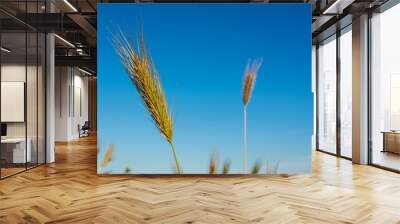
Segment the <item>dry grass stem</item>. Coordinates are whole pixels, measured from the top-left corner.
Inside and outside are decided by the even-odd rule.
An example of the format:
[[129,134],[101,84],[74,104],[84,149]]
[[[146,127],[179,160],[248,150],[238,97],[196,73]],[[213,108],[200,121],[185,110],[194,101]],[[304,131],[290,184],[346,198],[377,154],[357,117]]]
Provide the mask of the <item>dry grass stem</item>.
[[256,161],[252,169],[251,174],[258,174],[261,168],[261,166],[262,166],[260,161]]
[[247,114],[246,109],[251,97],[254,87],[257,75],[257,73],[261,65],[262,61],[261,59],[257,59],[259,60],[249,61],[249,62],[246,66],[243,83],[243,97],[242,95],[243,104],[244,130],[244,139],[243,160],[243,173],[247,173],[247,119]]
[[103,157],[102,166],[103,167],[107,167],[108,165],[112,159],[112,157],[114,149],[114,145],[112,144],[110,144],[107,149]]
[[230,161],[228,160],[226,160],[223,165],[223,168],[222,173],[224,174],[228,174],[230,170]]
[[215,174],[217,173],[218,161],[218,157],[216,153],[214,153],[210,156],[209,169],[209,174]]
[[266,174],[276,174],[278,173],[279,163],[278,161],[275,165],[268,163],[268,160],[266,163]]

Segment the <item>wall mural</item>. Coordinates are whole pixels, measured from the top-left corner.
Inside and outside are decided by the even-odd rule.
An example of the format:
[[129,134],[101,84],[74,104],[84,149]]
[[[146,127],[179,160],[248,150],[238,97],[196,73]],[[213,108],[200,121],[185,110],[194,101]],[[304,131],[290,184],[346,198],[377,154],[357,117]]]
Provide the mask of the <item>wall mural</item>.
[[313,125],[313,104],[311,86],[311,6],[306,4],[98,4],[98,174],[289,174],[310,172],[311,140]]

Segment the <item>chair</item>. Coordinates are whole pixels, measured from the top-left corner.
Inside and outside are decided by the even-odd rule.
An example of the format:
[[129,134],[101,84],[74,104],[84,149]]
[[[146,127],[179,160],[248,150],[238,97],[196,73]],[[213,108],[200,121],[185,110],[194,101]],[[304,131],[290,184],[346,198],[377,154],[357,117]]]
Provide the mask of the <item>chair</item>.
[[89,134],[90,124],[89,126],[89,121],[85,121],[85,122],[82,126],[78,125],[79,137],[79,138],[83,137],[87,137]]

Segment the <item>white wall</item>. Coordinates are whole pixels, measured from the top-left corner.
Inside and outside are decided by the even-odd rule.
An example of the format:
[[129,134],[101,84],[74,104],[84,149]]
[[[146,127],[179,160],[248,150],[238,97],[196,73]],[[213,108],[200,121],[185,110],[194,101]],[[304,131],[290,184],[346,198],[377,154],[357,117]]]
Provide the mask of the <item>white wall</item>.
[[88,77],[86,76],[84,77],[80,75],[83,73],[79,73],[79,75],[75,74],[74,79],[74,100],[73,117],[71,126],[72,126],[71,134],[73,138],[77,138],[79,137],[78,128],[77,128],[80,123],[81,127],[83,125],[85,121],[88,121]]
[[78,125],[83,125],[85,121],[88,121],[88,77],[84,76],[84,74],[75,68],[69,67],[56,67],[55,100],[55,121],[56,125],[55,129],[55,141],[70,141],[79,138]]
[[[36,80],[32,80],[29,75],[34,74],[36,77],[36,66],[29,66],[25,67],[25,64],[22,65],[18,64],[5,64],[1,66],[1,76],[2,74],[1,81],[4,82],[10,82],[14,81],[21,82],[26,82],[25,78],[26,74],[26,69],[27,70],[29,85],[36,85]],[[7,122],[7,133],[8,137],[25,137],[25,122]],[[31,88],[27,88],[27,97],[28,97],[27,101],[28,107],[32,107],[28,112],[31,112],[33,106],[36,109],[36,89]],[[27,113],[28,122],[34,122],[35,124],[28,123],[28,129],[31,127],[36,131],[36,113]],[[28,130],[28,138],[31,132]],[[2,110],[6,110],[6,108],[2,108]],[[32,101],[35,104],[31,104]]]
[[69,90],[70,80],[69,72],[69,68],[65,67],[56,67],[55,70],[55,141],[68,141],[68,135],[69,129],[68,122],[69,110],[68,112],[69,104],[68,102],[69,98],[68,94]]
[[1,81],[1,108],[5,108],[1,110],[1,122],[25,122],[24,114],[25,110],[24,111],[25,105],[25,82],[7,82]]

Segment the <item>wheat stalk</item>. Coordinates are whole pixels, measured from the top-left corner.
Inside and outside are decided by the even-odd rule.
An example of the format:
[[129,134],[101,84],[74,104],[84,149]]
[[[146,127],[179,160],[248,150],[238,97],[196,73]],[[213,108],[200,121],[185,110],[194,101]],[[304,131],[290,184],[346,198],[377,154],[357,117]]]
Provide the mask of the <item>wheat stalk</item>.
[[141,98],[155,125],[161,134],[170,145],[173,155],[178,173],[181,174],[182,172],[176,153],[173,142],[173,121],[171,115],[168,110],[166,98],[157,72],[154,64],[151,59],[149,54],[146,50],[143,32],[139,41],[138,40],[137,48],[130,42],[126,38],[124,34],[120,31],[119,35],[114,36],[113,40],[114,46],[129,76]]
[[257,75],[257,73],[262,63],[262,59],[257,59],[253,61],[249,61],[245,68],[243,84],[243,98],[242,98],[244,106],[247,106],[250,100],[254,87]]
[[278,161],[274,166],[266,161],[266,174],[276,174],[278,173],[279,163]]
[[230,161],[228,160],[226,160],[223,164],[222,174],[228,174],[230,169]]
[[243,172],[247,174],[247,119],[247,107],[251,97],[254,87],[257,75],[257,73],[262,63],[262,59],[258,59],[253,61],[249,61],[247,65],[244,73],[243,86],[243,92],[242,96],[244,116],[244,146],[243,165]]
[[209,168],[209,174],[215,174],[217,173],[218,161],[218,157],[216,153],[212,153],[210,157]]
[[260,161],[256,161],[252,169],[251,173],[254,174],[258,174],[262,166],[261,162]]

